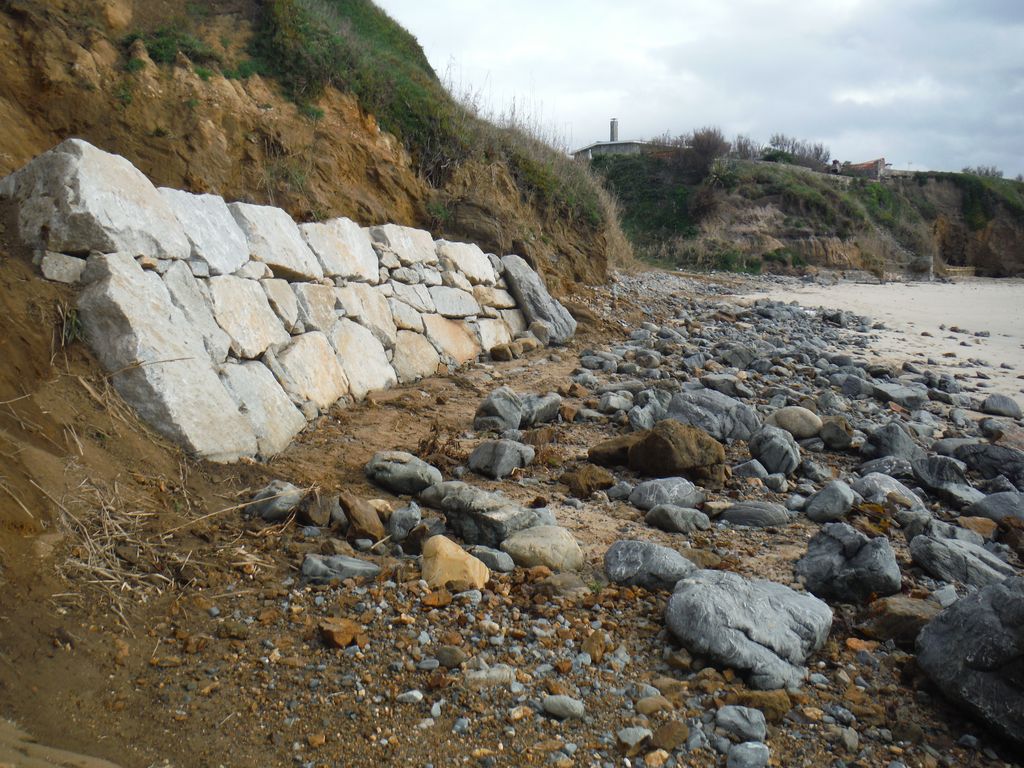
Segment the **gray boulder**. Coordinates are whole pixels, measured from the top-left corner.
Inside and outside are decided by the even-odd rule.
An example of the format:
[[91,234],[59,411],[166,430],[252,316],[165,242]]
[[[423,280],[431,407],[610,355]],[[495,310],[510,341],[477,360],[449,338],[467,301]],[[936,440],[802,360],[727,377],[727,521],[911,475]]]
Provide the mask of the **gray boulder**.
[[604,560],[605,573],[613,583],[629,586],[639,586],[649,590],[672,589],[679,580],[696,569],[693,563],[675,550],[647,541],[624,540],[615,542],[607,551]]
[[966,466],[962,461],[946,456],[930,456],[925,459],[919,459],[912,462],[912,469],[915,477],[920,485],[936,496],[946,501],[958,509],[968,506],[984,498],[984,493],[972,487],[965,474]]
[[452,482],[429,490],[420,496],[422,502],[441,509],[445,514],[448,527],[466,543],[472,545],[478,544],[496,548],[507,538],[518,531],[542,524],[553,523],[546,511],[530,509],[520,506],[501,494],[493,493],[461,483]]
[[989,495],[973,504],[967,514],[971,516],[985,517],[998,522],[1009,515],[1024,520],[1024,493],[1013,491],[1006,491]]
[[999,582],[1016,574],[1015,569],[978,544],[958,539],[946,538],[940,539],[925,535],[918,535],[910,543],[910,550],[913,562],[935,578],[951,582],[960,582],[971,586],[982,587]]
[[690,481],[684,478],[674,477],[651,480],[641,483],[634,488],[629,497],[629,503],[641,510],[649,510],[657,506],[664,504],[687,508],[695,507],[704,501],[704,493]]
[[518,428],[523,429],[540,424],[554,421],[558,416],[562,398],[556,393],[552,392],[544,395],[527,395],[522,398],[522,414]]
[[784,506],[770,502],[750,501],[744,501],[733,505],[722,512],[720,517],[733,525],[756,528],[785,525],[789,523],[791,519],[789,513]]
[[851,509],[855,499],[855,495],[852,489],[843,481],[837,480],[829,483],[826,487],[812,495],[808,500],[804,508],[805,515],[814,522],[823,523],[838,521],[845,517]]
[[881,473],[870,473],[852,482],[852,491],[860,495],[865,501],[883,506],[892,506],[930,515],[920,498],[904,485],[897,480]]
[[717,711],[715,718],[715,726],[733,739],[740,742],[763,742],[767,736],[767,726],[765,716],[760,710],[748,707],[735,705],[726,705]]
[[492,571],[503,573],[507,573],[512,572],[515,568],[515,562],[509,554],[503,551],[480,545],[469,547],[468,552],[482,562]]
[[501,260],[505,269],[504,276],[510,291],[529,324],[539,321],[545,322],[548,326],[551,342],[558,345],[566,343],[574,335],[576,328],[576,321],[561,303],[552,298],[540,277],[525,260],[516,255],[506,255]]
[[748,440],[761,427],[761,419],[751,407],[733,398],[710,389],[702,389],[697,391],[681,392],[674,395],[667,408],[667,417],[701,428],[718,440]]
[[810,595],[799,593],[781,584],[759,580],[749,580],[731,572],[699,570],[679,581],[666,609],[667,624],[674,636],[690,651],[707,657],[719,664],[748,674],[751,687],[765,689],[800,686],[806,674],[805,662],[808,656],[824,644],[832,624],[832,611],[824,602]]
[[708,516],[696,509],[667,505],[660,505],[649,510],[645,516],[645,524],[669,533],[691,533],[697,530],[707,530],[711,528],[711,523]]
[[795,566],[796,575],[804,579],[807,589],[821,598],[852,603],[866,603],[873,595],[885,596],[897,593],[901,586],[901,573],[888,538],[882,537],[871,539],[844,523],[829,523],[810,541],[807,553]]
[[468,465],[473,471],[493,479],[501,479],[511,474],[514,470],[528,466],[534,460],[535,450],[531,446],[511,440],[502,439],[486,441],[477,446],[471,454],[468,461]]
[[921,447],[916,444],[910,436],[899,423],[892,421],[887,424],[874,430],[868,434],[865,442],[861,449],[862,454],[867,458],[879,458],[893,456],[911,461],[925,458],[925,453]]
[[247,510],[249,514],[268,522],[278,522],[285,519],[296,509],[306,496],[307,491],[285,481],[279,480],[274,480],[255,494]]
[[987,480],[1003,475],[1020,491],[1024,491],[1024,452],[1008,446],[983,443],[982,444],[962,445],[955,449],[953,456],[965,463],[969,468],[980,473]]
[[886,456],[875,459],[871,459],[860,464],[857,469],[857,474],[863,476],[873,473],[879,473],[897,479],[914,479],[912,465],[909,460],[892,456]]
[[988,586],[956,602],[924,627],[917,638],[917,664],[949,699],[964,706],[976,716],[1010,740],[1024,746],[1024,679],[1021,675],[1021,661],[1024,656],[1024,578],[1017,577]]
[[736,744],[730,747],[727,756],[726,768],[765,768],[768,764],[770,757],[770,750],[766,745],[760,742],[746,742],[740,744]]
[[372,482],[397,495],[414,495],[431,486],[442,482],[442,477],[439,470],[409,453],[398,451],[377,452],[366,466],[365,473]]
[[799,447],[790,433],[777,427],[766,425],[754,434],[750,440],[748,446],[752,457],[758,460],[769,473],[777,473],[788,475],[794,472],[800,464],[801,459]]
[[872,385],[872,393],[874,397],[884,403],[893,402],[908,410],[916,410],[928,402],[928,389],[922,386],[908,386],[895,383],[880,383]]
[[307,553],[301,567],[301,574],[303,579],[315,584],[327,584],[335,580],[340,581],[351,578],[375,578],[381,570],[376,564],[343,555],[325,556],[317,554]]
[[502,432],[509,430],[519,429],[523,416],[523,403],[520,397],[511,389],[503,386],[490,393],[479,406],[475,414],[473,425],[475,430]]
[[1016,419],[1022,418],[1022,413],[1021,406],[1012,398],[1002,394],[994,393],[987,396],[980,406],[983,413],[996,416],[1001,416]]
[[405,540],[413,529],[422,522],[422,515],[420,507],[414,502],[410,502],[409,504],[394,511],[388,521],[388,532],[394,542],[401,542]]

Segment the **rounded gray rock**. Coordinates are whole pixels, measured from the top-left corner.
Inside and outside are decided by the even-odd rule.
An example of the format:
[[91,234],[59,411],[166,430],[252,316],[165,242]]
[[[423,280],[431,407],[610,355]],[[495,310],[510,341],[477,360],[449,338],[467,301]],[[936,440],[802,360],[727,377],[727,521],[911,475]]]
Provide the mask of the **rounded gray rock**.
[[824,488],[811,496],[804,508],[805,515],[813,521],[821,523],[837,521],[845,517],[851,509],[855,499],[855,495],[852,489],[843,481],[837,480],[830,483]]
[[607,551],[604,560],[604,568],[609,580],[614,583],[629,586],[640,586],[649,590],[664,589],[672,589],[680,579],[696,570],[694,564],[675,550],[647,541],[624,540],[615,542]]
[[807,554],[795,565],[795,573],[804,579],[808,591],[820,597],[844,602],[863,603],[871,599],[872,595],[887,596],[900,592],[902,577],[894,552],[887,538],[883,536],[871,539],[844,523],[829,523],[810,541]]

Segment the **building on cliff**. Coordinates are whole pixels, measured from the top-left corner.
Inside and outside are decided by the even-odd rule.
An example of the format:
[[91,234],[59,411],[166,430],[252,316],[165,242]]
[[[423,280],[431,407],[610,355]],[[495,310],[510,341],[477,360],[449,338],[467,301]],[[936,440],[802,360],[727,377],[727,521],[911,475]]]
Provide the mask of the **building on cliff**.
[[648,142],[636,140],[618,140],[618,118],[612,118],[610,122],[610,141],[598,141],[574,151],[573,156],[577,159],[585,159],[589,160],[596,156],[612,154],[639,154],[648,146]]

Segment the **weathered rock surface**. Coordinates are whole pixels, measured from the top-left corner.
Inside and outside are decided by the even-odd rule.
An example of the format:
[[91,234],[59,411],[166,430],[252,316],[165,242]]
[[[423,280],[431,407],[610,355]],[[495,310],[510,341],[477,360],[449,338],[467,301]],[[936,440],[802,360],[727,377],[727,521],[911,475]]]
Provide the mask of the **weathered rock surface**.
[[409,331],[398,331],[392,361],[392,365],[399,383],[407,384],[435,374],[440,363],[440,357],[432,344],[421,334]]
[[672,397],[667,410],[667,417],[701,428],[717,440],[749,440],[762,424],[760,418],[754,410],[738,400],[710,389],[678,393]]
[[512,534],[541,523],[541,516],[538,511],[520,506],[501,494],[488,492],[460,482],[447,482],[426,490],[420,497],[422,502],[442,510],[445,514],[449,528],[468,544],[479,544],[490,547],[497,547]]
[[160,187],[159,192],[176,216],[191,246],[191,258],[200,260],[208,266],[211,275],[226,275],[235,272],[249,260],[249,249],[245,235],[236,223],[226,203],[220,196],[208,194],[195,195],[184,191]]
[[[493,286],[497,280],[494,269],[487,257],[479,247],[474,244],[452,242],[444,240],[438,240],[435,244],[437,254],[442,267],[450,271],[457,271],[464,275],[473,286]],[[493,303],[489,306],[499,306]]]
[[628,586],[640,586],[650,590],[665,589],[672,589],[680,579],[696,570],[694,564],[675,550],[648,541],[622,540],[616,542],[607,550],[604,560],[605,573],[612,582]]
[[511,388],[504,386],[493,391],[482,401],[475,414],[473,425],[475,430],[502,432],[519,428],[523,417],[523,401]]
[[698,510],[669,505],[659,505],[648,511],[644,519],[646,524],[669,533],[691,533],[698,530],[707,530],[711,528],[711,523],[708,516]]
[[1007,578],[1015,575],[1015,569],[979,545],[957,539],[939,539],[924,535],[914,537],[910,544],[910,549],[913,561],[933,577],[947,581],[956,581],[976,587],[981,587],[1000,582]]
[[380,573],[380,567],[373,563],[344,555],[325,556],[317,554],[309,553],[304,558],[301,569],[302,578],[314,584],[328,584],[332,581],[343,581],[347,579],[372,579]]
[[722,512],[721,519],[738,526],[753,527],[761,528],[765,527],[785,525],[791,521],[790,514],[784,506],[772,502],[752,501],[744,501],[733,505]]
[[916,599],[897,595],[876,600],[870,604],[867,619],[858,626],[858,630],[868,637],[881,641],[892,640],[901,647],[913,648],[917,637],[923,627],[943,610],[938,603],[931,600]]
[[502,541],[500,549],[510,555],[517,565],[527,568],[542,565],[557,571],[575,571],[580,569],[584,562],[582,551],[577,541],[569,531],[559,526],[541,525],[518,531]]
[[817,436],[822,428],[822,419],[815,413],[806,408],[799,406],[787,406],[774,411],[766,420],[767,424],[780,428],[791,434],[795,439],[800,440]]
[[576,332],[576,321],[562,305],[551,297],[540,277],[520,256],[510,255],[501,259],[505,269],[505,276],[510,292],[515,298],[528,323],[539,321],[547,323],[549,327],[551,342],[555,344],[565,344]]
[[647,481],[636,486],[628,498],[631,505],[646,511],[663,504],[692,508],[704,502],[704,493],[691,482],[683,478],[674,477]]
[[1024,578],[1017,577],[984,588],[960,600],[933,620],[921,631],[917,641],[917,663],[947,697],[968,708],[971,712],[1012,741],[1024,745],[1024,685],[1020,673],[1024,650]]
[[78,307],[85,336],[102,364],[113,373],[113,383],[122,395],[154,429],[201,457],[224,462],[254,456],[258,450],[256,435],[219,379],[210,362],[203,340],[174,305],[165,286],[157,274],[143,271],[131,256],[124,254],[94,255],[88,261],[94,280],[79,296]]
[[307,244],[319,261],[325,276],[376,284],[379,279],[379,263],[368,233],[356,223],[346,218],[342,217],[319,223],[299,224],[299,229]]
[[357,400],[362,400],[370,391],[390,388],[397,383],[398,378],[381,343],[368,329],[346,318],[341,318],[336,323],[328,338],[337,353],[338,362],[344,371],[348,380],[351,394]]
[[434,240],[428,232],[408,227],[392,224],[386,224],[370,228],[369,233],[373,241],[385,247],[398,258],[403,266],[412,267],[418,264],[427,265],[433,265],[438,263]]
[[471,454],[468,461],[469,468],[478,473],[494,479],[501,479],[513,473],[514,470],[526,467],[533,461],[535,451],[531,446],[511,440],[498,440],[486,441],[477,446]]
[[348,380],[326,335],[319,332],[311,332],[296,337],[276,356],[277,366],[275,373],[286,392],[301,402],[311,401],[321,410],[326,409],[349,392]]
[[810,520],[821,523],[834,522],[842,519],[849,513],[855,500],[855,495],[852,489],[843,481],[837,480],[830,483],[824,488],[811,496],[804,507],[803,511]]
[[25,244],[55,252],[83,255],[96,251],[104,253],[124,253],[130,256],[147,255],[160,258],[187,259],[191,252],[191,246],[177,217],[149,180],[126,159],[103,151],[80,139],[69,139],[40,155],[23,168],[0,181],[0,200],[11,200],[14,205],[18,235]]
[[432,589],[440,589],[451,583],[456,583],[462,588],[482,589],[490,579],[490,571],[481,561],[464,550],[454,542],[443,536],[433,536],[423,544],[422,577]]
[[218,324],[213,314],[208,287],[200,284],[184,261],[173,261],[163,276],[163,280],[173,303],[182,313],[189,324],[202,336],[204,344],[211,360],[218,364],[226,361],[231,345],[231,339]]
[[799,447],[791,434],[777,427],[766,425],[756,432],[749,441],[749,449],[752,457],[756,459],[771,473],[786,475],[793,473],[800,464],[801,458]]
[[214,316],[219,326],[228,334],[232,353],[240,358],[253,359],[260,357],[270,346],[287,344],[292,338],[270,306],[265,292],[258,282],[229,275],[210,278],[209,284]]
[[280,208],[235,202],[228,205],[230,212],[247,239],[250,257],[270,267],[275,276],[293,280],[317,281],[324,276],[322,268],[303,238],[297,226],[290,216]]
[[1008,516],[1016,517],[1024,520],[1024,493],[1013,491],[1006,491],[989,495],[973,504],[970,508],[968,513],[972,516],[984,517],[998,522]]
[[378,339],[386,349],[391,349],[395,346],[398,330],[387,298],[379,288],[361,283],[350,283],[336,290],[336,295],[348,318],[368,328]]
[[1014,419],[1022,419],[1022,411],[1021,407],[1017,401],[1010,397],[999,393],[992,393],[985,398],[981,405],[982,412],[987,414],[1006,417]]
[[426,314],[422,316],[424,327],[424,335],[432,343],[439,354],[447,356],[459,366],[474,359],[481,353],[481,347],[476,337],[467,327],[464,323],[448,319],[438,314]]
[[666,477],[688,475],[699,481],[713,481],[719,484],[724,480],[725,448],[706,432],[698,427],[683,424],[673,419],[666,419],[659,422],[629,447],[628,454],[629,466],[644,475],[655,477]]
[[221,379],[243,416],[251,426],[257,440],[259,456],[269,458],[283,451],[295,436],[306,427],[305,417],[295,406],[266,366],[258,362],[227,363],[219,371]]
[[808,656],[824,644],[832,622],[832,612],[825,603],[814,597],[796,592],[785,586],[767,581],[749,580],[730,572],[699,570],[679,581],[665,611],[667,623],[674,636],[690,651],[701,654],[720,664],[748,674],[750,685],[755,688],[770,689],[800,685],[806,673],[804,664]]
[[375,454],[365,467],[365,473],[371,481],[391,492],[400,495],[414,495],[431,486],[441,483],[443,478],[439,470],[407,452],[395,451],[384,451]]
[[882,537],[871,539],[844,523],[829,523],[810,541],[807,553],[795,566],[797,576],[802,577],[809,591],[824,599],[856,603],[867,602],[873,595],[886,596],[899,592],[901,584],[901,573],[888,538]]

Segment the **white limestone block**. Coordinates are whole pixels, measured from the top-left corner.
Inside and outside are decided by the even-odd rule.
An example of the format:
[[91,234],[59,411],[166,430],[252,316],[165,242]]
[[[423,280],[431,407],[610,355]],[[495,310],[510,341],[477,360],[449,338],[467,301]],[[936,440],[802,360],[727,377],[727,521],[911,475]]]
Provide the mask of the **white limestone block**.
[[233,274],[249,260],[248,244],[245,236],[236,223],[222,197],[210,194],[192,194],[185,191],[161,187],[158,191],[174,212],[191,245],[191,259],[204,261],[209,267],[211,275]]
[[497,277],[490,261],[478,246],[474,244],[449,242],[445,240],[439,240],[435,243],[441,266],[448,270],[459,272],[466,276],[473,285],[484,285],[491,286],[495,284]]
[[426,314],[422,316],[424,324],[424,335],[432,343],[439,353],[449,356],[456,364],[461,365],[476,358],[482,349],[474,333],[469,330],[464,322],[458,322],[445,318],[438,314]]
[[260,362],[250,361],[241,363],[230,362],[222,366],[219,371],[221,380],[237,404],[241,413],[250,424],[256,436],[260,458],[269,458],[285,450],[293,438],[306,427],[306,419],[284,391],[269,369]]
[[514,298],[508,291],[498,288],[478,285],[473,288],[473,293],[474,297],[480,305],[501,309],[513,309],[517,306]]
[[398,259],[401,264],[407,267],[411,267],[416,264],[432,265],[439,263],[433,239],[429,233],[425,231],[393,224],[386,224],[379,226],[371,227],[369,233],[373,241],[386,246]]
[[483,349],[488,351],[500,344],[506,344],[512,341],[512,336],[507,325],[503,320],[497,319],[479,319],[476,324],[478,333]]
[[337,358],[348,379],[351,394],[358,401],[363,400],[369,391],[391,388],[397,383],[396,374],[388,360],[385,349],[369,329],[343,317],[336,324],[329,338],[337,353]]
[[312,401],[323,411],[349,393],[349,383],[346,375],[327,336],[321,332],[311,332],[295,337],[290,344],[276,355],[281,377],[280,383],[286,392],[299,402]]
[[175,214],[148,179],[125,158],[105,152],[80,139],[69,139],[37,157],[24,167],[0,181],[0,199],[13,201],[18,236],[25,245],[55,252],[85,255],[95,251],[105,253],[117,252],[173,259],[188,259],[191,246]]
[[292,283],[291,287],[295,294],[298,310],[298,319],[307,331],[321,331],[325,333],[330,333],[338,318],[336,289],[332,286],[328,286],[312,283]]
[[519,309],[512,309],[504,310],[500,311],[501,317],[508,326],[510,331],[514,337],[528,329],[528,325],[526,321],[525,316]]
[[287,343],[291,337],[272,308],[260,283],[228,275],[209,278],[209,284],[215,320],[231,339],[231,351],[237,357],[249,359],[259,358],[270,346]]
[[419,312],[428,313],[435,313],[436,311],[433,301],[427,288],[422,285],[407,285],[400,282],[391,283],[395,298],[407,304]]
[[87,263],[85,259],[67,255],[62,253],[44,252],[40,261],[40,269],[44,277],[48,280],[72,285],[80,283]]
[[444,286],[435,286],[428,289],[437,313],[447,318],[462,318],[480,314],[480,307],[471,293],[455,288]]
[[260,283],[266,294],[271,307],[275,312],[290,333],[295,333],[298,327],[299,310],[296,296],[289,282],[280,278],[260,279]]
[[387,298],[375,287],[359,283],[351,283],[335,290],[338,300],[348,317],[370,329],[386,349],[393,349],[396,339],[397,330]]
[[172,301],[183,313],[187,321],[201,336],[212,363],[223,363],[227,357],[231,343],[230,337],[218,324],[213,314],[210,298],[205,293],[185,262],[175,260],[162,277]]
[[422,378],[435,375],[441,358],[432,344],[421,334],[411,331],[398,331],[392,362],[395,371],[399,382],[403,384],[409,384]]
[[323,271],[316,257],[307,245],[298,227],[288,214],[280,208],[242,203],[232,203],[227,206],[236,222],[247,238],[250,257],[271,267],[274,276],[292,280],[314,281],[323,278]]
[[396,327],[400,330],[410,330],[421,334],[423,330],[423,325],[420,313],[407,304],[397,299],[388,299]]
[[105,369],[112,372],[115,387],[141,418],[159,432],[196,455],[222,463],[256,455],[258,442],[252,429],[221,382],[208,357],[203,340],[172,301],[165,284],[155,272],[146,272],[127,254],[97,254],[91,257],[87,269],[89,284],[79,296],[78,308],[87,341]]
[[376,284],[379,279],[379,263],[369,235],[362,227],[349,219],[342,217],[319,223],[311,223],[299,225],[300,231],[322,266],[324,274],[329,277],[342,277],[346,279]]

